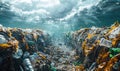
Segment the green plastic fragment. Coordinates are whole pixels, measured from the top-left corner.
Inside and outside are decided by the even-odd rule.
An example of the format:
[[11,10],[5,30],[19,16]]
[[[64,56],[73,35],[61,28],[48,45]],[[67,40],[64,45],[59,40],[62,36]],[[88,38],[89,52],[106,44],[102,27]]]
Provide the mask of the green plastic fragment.
[[28,45],[33,46],[31,45],[35,45],[35,42],[33,41],[28,41],[28,43],[27,41]]
[[73,64],[76,66],[78,66],[82,63],[80,62],[75,62]]
[[112,56],[114,55],[110,54],[110,58],[114,57]]
[[120,48],[111,48],[109,49],[110,55],[109,55],[111,58],[120,53]]
[[57,71],[55,67],[51,66],[51,71]]

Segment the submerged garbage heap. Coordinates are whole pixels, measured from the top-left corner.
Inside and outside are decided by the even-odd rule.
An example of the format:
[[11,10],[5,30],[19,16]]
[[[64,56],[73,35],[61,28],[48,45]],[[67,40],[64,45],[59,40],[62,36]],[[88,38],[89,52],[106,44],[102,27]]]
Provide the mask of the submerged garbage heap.
[[38,29],[35,30],[31,29],[12,28],[7,28],[0,25],[0,71],[72,71],[72,63],[70,63],[74,61],[73,55],[74,57],[75,52],[74,50],[72,51],[64,45],[62,44],[58,44],[61,46],[54,46],[54,43],[52,43],[51,36],[49,34],[42,30]]
[[76,48],[76,61],[78,64],[74,67],[74,71],[120,71],[120,24],[117,22],[115,22],[111,27],[107,27],[97,28],[96,27],[88,28],[81,29],[77,31],[73,34],[73,38]]
[[[50,69],[50,56],[48,55],[46,55],[49,54],[49,49],[46,49],[47,47],[51,45],[49,39],[48,41],[49,35],[44,32],[43,31],[38,29],[38,30],[25,29],[15,28],[9,28],[3,27],[1,24],[0,26],[0,71],[49,71]],[[44,53],[48,53],[46,54]]]
[[59,44],[59,46],[54,46],[54,43],[52,43],[53,39],[51,42],[51,36],[43,31],[39,29],[34,30],[30,29],[11,28],[7,28],[0,25],[0,71],[120,71],[120,24],[117,22],[115,22],[111,27],[107,27],[97,28],[96,27],[86,28],[81,29],[75,32],[70,33],[70,32],[65,34],[64,41],[65,39],[64,44]]

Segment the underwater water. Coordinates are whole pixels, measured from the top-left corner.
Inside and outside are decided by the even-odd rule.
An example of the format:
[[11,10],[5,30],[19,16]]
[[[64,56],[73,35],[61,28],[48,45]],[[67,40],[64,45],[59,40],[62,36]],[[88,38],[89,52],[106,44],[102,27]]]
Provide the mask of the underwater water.
[[109,26],[114,22],[118,20],[119,22],[120,20],[120,0],[1,0],[0,3],[0,24],[4,25],[2,26],[10,27],[29,28],[36,29],[38,28],[44,30],[52,36],[57,40],[61,41],[64,39],[57,39],[62,37],[64,34],[64,33],[73,31],[78,30],[81,28],[95,26],[103,27],[104,26]]
[[45,30],[50,33],[55,34],[53,33],[57,34],[59,30],[59,33],[63,33],[67,31],[72,31],[77,30],[84,27],[98,26],[102,27],[103,26],[110,26],[113,22],[117,20],[120,21],[120,0],[0,0],[0,24],[7,27],[12,27],[29,28],[39,28]]

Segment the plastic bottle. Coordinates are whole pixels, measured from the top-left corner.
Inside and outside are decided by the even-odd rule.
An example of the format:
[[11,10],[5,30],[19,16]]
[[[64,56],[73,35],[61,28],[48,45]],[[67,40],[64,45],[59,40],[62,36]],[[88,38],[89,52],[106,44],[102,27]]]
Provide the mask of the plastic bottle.
[[25,66],[26,71],[34,71],[34,70],[29,58],[27,58],[23,60],[24,68]]

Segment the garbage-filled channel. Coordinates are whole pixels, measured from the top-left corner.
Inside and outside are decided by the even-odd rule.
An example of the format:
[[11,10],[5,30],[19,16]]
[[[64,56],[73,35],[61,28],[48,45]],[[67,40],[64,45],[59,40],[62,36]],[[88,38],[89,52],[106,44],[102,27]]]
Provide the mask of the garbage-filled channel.
[[[120,26],[119,22],[115,22],[112,26],[108,27],[104,27],[100,28],[98,27],[84,28],[74,32],[69,32],[64,34],[64,43],[57,41],[53,43],[53,40],[50,35],[42,30],[38,29],[35,30],[31,29],[11,28],[7,28],[1,25],[0,26],[0,70],[3,71],[103,71],[115,71],[113,70],[119,71],[120,69]],[[60,43],[56,44],[54,44],[58,42]]]
[[0,0],[0,55],[0,71],[120,71],[120,23],[117,21],[120,21],[120,0]]

